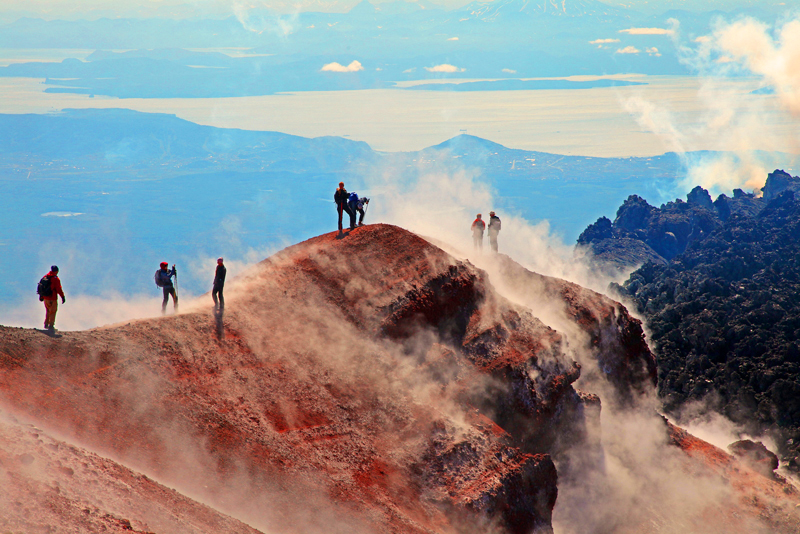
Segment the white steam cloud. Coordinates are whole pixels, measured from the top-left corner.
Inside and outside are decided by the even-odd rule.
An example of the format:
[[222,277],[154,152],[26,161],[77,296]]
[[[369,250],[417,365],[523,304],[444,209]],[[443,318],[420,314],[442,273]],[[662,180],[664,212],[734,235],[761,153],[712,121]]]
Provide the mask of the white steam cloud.
[[597,39],[589,42],[589,44],[607,44],[620,42],[620,40],[618,39],[609,38],[605,39]]
[[753,74],[760,76],[767,85],[773,87],[783,106],[796,116],[800,116],[800,19],[789,21],[777,33],[779,38],[773,39],[766,24],[750,19],[745,19],[726,26],[719,26],[715,32],[712,46],[725,56],[740,64]]
[[[800,113],[800,19],[789,21],[775,31],[776,38],[771,37],[772,29],[764,23],[749,18],[730,23],[718,21],[712,35],[704,35],[679,48],[682,62],[701,74],[698,95],[706,111],[698,116],[686,117],[678,103],[672,103],[667,99],[656,101],[635,97],[628,98],[623,104],[642,127],[660,136],[667,149],[681,155],[687,168],[687,177],[680,185],[679,196],[698,184],[714,194],[729,193],[736,188],[755,190],[763,186],[768,173],[786,163],[786,157],[780,154],[800,154],[800,135],[796,126]],[[734,84],[729,74],[750,74],[756,77],[749,89],[740,81]],[[687,153],[706,149],[710,146],[718,147],[726,153],[690,157]],[[771,116],[788,127],[779,129],[766,127],[764,116]],[[774,94],[754,94],[753,91],[763,87],[773,88]],[[651,56],[658,56],[661,52],[654,47],[646,50]]]

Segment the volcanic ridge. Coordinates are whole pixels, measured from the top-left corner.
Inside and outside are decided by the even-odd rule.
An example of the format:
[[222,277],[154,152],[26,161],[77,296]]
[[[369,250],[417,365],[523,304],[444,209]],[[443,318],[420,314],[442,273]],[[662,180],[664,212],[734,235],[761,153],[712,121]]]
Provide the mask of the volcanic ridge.
[[[487,272],[449,254],[419,236],[393,226],[378,224],[355,229],[341,238],[332,232],[287,248],[228,283],[224,316],[210,309],[48,337],[35,330],[0,327],[0,531],[124,532],[531,533],[553,532],[554,507],[584,494],[574,488],[599,480],[611,485],[600,427],[601,396],[606,410],[617,414],[647,403],[656,384],[656,364],[639,323],[617,302],[576,285],[533,273],[503,256],[491,259]],[[773,459],[758,443],[739,443],[729,454],[694,437],[645,409],[647,424],[656,429],[659,457],[677,459],[678,470],[724,485],[725,494],[679,522],[654,503],[614,519],[615,532],[652,532],[681,523],[683,532],[797,532],[797,490],[773,472]],[[518,288],[513,302],[496,290],[490,279]],[[537,317],[537,302],[557,311],[558,319]],[[714,516],[719,529],[705,529],[702,517]],[[548,324],[568,324],[562,332]]]

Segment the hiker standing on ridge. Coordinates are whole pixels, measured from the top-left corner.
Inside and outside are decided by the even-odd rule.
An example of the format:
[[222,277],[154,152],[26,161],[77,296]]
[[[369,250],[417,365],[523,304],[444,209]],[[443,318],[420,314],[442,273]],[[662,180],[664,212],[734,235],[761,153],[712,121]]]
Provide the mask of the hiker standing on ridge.
[[52,265],[50,271],[40,281],[37,288],[37,292],[39,295],[39,300],[43,302],[45,307],[46,313],[44,323],[44,329],[53,332],[55,331],[54,324],[58,308],[58,298],[60,295],[63,305],[65,302],[65,297],[58,274],[59,269],[56,265]]
[[351,231],[355,226],[356,213],[360,214],[358,226],[363,226],[363,221],[365,214],[363,207],[364,205],[369,203],[369,198],[359,198],[356,192],[349,193],[348,202],[351,212]]
[[169,300],[169,296],[172,295],[175,313],[177,313],[178,305],[178,297],[171,279],[173,276],[177,277],[177,271],[175,265],[168,271],[168,262],[160,262],[160,269],[156,271],[154,276],[156,285],[163,289],[162,315],[166,313],[166,308]]
[[226,274],[226,268],[223,264],[223,258],[219,257],[217,261],[217,265],[212,290],[212,297],[216,311],[224,309],[224,302],[223,291]]
[[490,243],[491,248],[495,253],[498,252],[498,248],[497,237],[501,228],[501,222],[499,217],[497,217],[494,211],[490,211],[490,221],[488,227],[488,232]]
[[478,213],[476,217],[471,226],[472,231],[474,248],[478,250],[482,251],[483,235],[486,227],[485,223],[482,219],[482,214]]
[[342,235],[342,221],[343,211],[347,212],[351,220],[351,230],[354,225],[355,216],[348,206],[348,195],[343,182],[340,182],[338,187],[334,195],[334,200],[337,206],[338,216],[338,224],[339,234]]

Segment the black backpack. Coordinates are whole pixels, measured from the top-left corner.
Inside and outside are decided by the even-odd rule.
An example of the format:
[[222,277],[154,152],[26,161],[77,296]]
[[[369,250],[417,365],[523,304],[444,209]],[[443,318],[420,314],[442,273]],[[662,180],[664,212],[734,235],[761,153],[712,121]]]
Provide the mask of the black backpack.
[[51,279],[49,275],[45,275],[39,282],[37,288],[37,294],[42,297],[52,296]]

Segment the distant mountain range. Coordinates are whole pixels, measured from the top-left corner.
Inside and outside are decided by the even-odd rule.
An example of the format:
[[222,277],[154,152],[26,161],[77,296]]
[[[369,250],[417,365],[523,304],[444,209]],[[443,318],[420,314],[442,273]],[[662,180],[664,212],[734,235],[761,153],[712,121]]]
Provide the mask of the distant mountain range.
[[[0,115],[0,169],[4,177],[4,194],[0,203],[0,249],[7,261],[0,263],[0,297],[8,301],[31,292],[26,273],[17,266],[33,261],[44,247],[75,249],[79,262],[103,265],[95,275],[71,281],[72,290],[92,294],[113,286],[124,292],[140,287],[141,280],[120,279],[114,274],[123,270],[148,271],[153,257],[187,257],[201,253],[217,254],[221,246],[231,256],[287,239],[298,240],[335,228],[332,192],[339,180],[346,180],[349,188],[376,198],[370,213],[392,200],[370,192],[383,172],[402,170],[401,176],[410,186],[432,169],[472,172],[497,194],[497,209],[521,214],[533,222],[548,218],[554,231],[574,239],[587,222],[619,204],[632,189],[648,191],[654,199],[660,189],[671,190],[683,167],[675,154],[651,158],[600,158],[574,157],[512,149],[466,134],[416,153],[378,153],[365,143],[335,137],[309,139],[273,132],[258,132],[201,126],[172,116],[111,109],[107,110],[73,110],[47,115]],[[183,276],[185,287],[204,287],[205,281]]]

